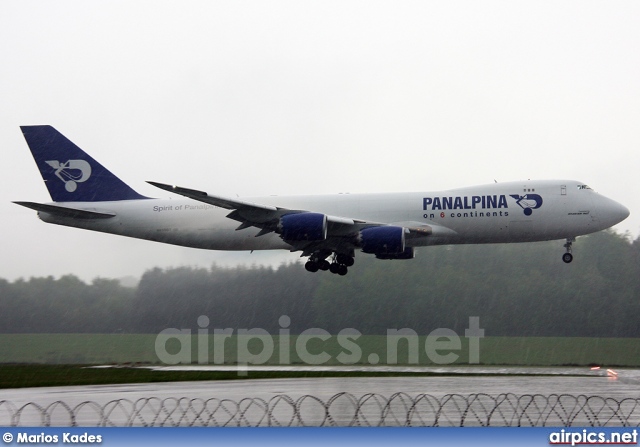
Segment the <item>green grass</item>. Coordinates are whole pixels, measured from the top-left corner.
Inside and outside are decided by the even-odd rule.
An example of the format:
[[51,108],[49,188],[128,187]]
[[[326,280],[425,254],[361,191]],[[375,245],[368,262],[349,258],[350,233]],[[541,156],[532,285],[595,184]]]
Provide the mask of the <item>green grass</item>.
[[81,364],[138,363],[153,363],[158,362],[154,349],[154,342],[157,335],[135,334],[0,334],[0,363],[35,363],[58,364]]
[[[156,335],[136,334],[1,334],[0,339],[0,364],[94,364],[163,364],[156,352]],[[480,340],[480,365],[544,366],[589,365],[640,367],[640,339],[587,338],[533,337],[487,337]],[[262,341],[233,336],[226,341],[223,349],[221,343],[210,336],[206,340],[205,351],[200,351],[197,336],[187,337],[182,345],[177,339],[170,339],[166,344],[160,343],[159,348],[183,363],[197,363],[200,359],[212,364],[216,359],[223,358],[225,364],[236,364],[241,357],[237,353],[258,354],[263,350]],[[380,366],[387,364],[390,350],[386,336],[365,336],[357,340],[359,354],[355,356],[359,364],[369,364],[370,355],[378,356]],[[341,365],[341,355],[353,354],[333,336],[327,342],[316,338],[309,339],[305,345],[310,353],[315,355],[325,352],[329,355],[326,365]],[[255,362],[274,365],[281,364],[295,364],[302,365],[306,363],[296,352],[297,337],[291,336],[289,340],[289,361],[282,361],[279,349],[280,339],[274,335],[273,354],[267,359],[254,358]],[[468,364],[468,340],[462,336],[460,349],[437,351],[442,355],[452,352],[457,357],[454,364],[459,365]],[[436,365],[425,353],[425,337],[420,337],[416,352],[419,365]],[[397,344],[397,365],[409,364],[408,343],[404,339]],[[205,353],[207,358],[199,357]]]
[[[344,372],[316,371],[249,371],[244,375],[240,375],[235,371],[155,371],[145,368],[123,367],[101,368],[93,368],[80,365],[0,365],[0,389],[32,387],[141,383],[189,381],[264,379],[293,378],[357,377],[410,377],[453,376],[461,374],[428,372],[360,372],[356,371]],[[494,374],[470,374],[464,373],[464,377],[475,376],[490,376]],[[545,374],[536,374],[537,377]]]
[[[425,376],[442,375],[434,373],[360,372],[284,371],[250,371],[240,376],[237,371],[154,371],[142,368],[121,367],[105,368],[86,368],[85,365],[114,364],[124,366],[147,364],[162,364],[156,353],[157,336],[144,334],[4,334],[0,336],[0,388],[102,384],[145,383],[173,381],[255,379],[269,378]],[[532,337],[487,337],[480,340],[480,365],[545,366],[590,365],[640,367],[640,339]],[[258,354],[263,350],[263,342],[234,336],[227,340],[224,347],[211,336],[204,341],[208,349],[200,350],[196,336],[184,338],[184,345],[174,338],[159,346],[172,356],[183,352],[184,363],[198,364],[199,355],[206,353],[211,364],[223,351],[225,364],[234,365],[239,360],[238,352],[246,351],[247,355]],[[369,365],[370,354],[375,354],[380,360],[379,365],[387,365],[389,348],[398,346],[397,365],[407,365],[409,360],[407,340],[389,344],[385,336],[363,336],[357,340],[360,364]],[[322,365],[340,365],[339,354],[352,354],[333,337],[326,341],[315,338],[306,340],[307,350],[312,354],[327,353],[330,359]],[[260,359],[260,363],[271,365],[285,364],[304,365],[303,360],[296,353],[297,336],[289,339],[289,362],[282,362],[279,349],[280,339],[274,335],[273,353],[269,359]],[[460,366],[468,364],[468,339],[461,338],[460,350],[439,350],[442,355],[453,352],[458,356],[454,364]],[[425,350],[425,337],[420,337],[418,345],[418,364],[424,366],[437,366],[427,356]]]

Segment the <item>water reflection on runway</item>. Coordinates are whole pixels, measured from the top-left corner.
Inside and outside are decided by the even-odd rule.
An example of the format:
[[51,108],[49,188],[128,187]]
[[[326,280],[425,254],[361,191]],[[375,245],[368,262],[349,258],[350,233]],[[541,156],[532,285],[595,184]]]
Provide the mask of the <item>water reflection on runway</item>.
[[[305,395],[312,395],[324,400],[338,393],[347,392],[357,396],[374,392],[388,397],[399,391],[412,395],[424,393],[438,397],[448,394],[469,394],[482,393],[497,395],[505,393],[549,395],[553,394],[594,395],[619,399],[630,397],[640,397],[640,369],[619,369],[617,377],[608,377],[606,370],[591,371],[588,367],[562,368],[454,367],[303,367],[313,371],[345,371],[426,372],[451,375],[428,376],[328,378],[264,379],[176,382],[31,388],[0,390],[0,400],[8,400],[19,406],[29,402],[45,405],[62,400],[70,406],[89,400],[102,404],[117,399],[135,400],[148,397],[167,398],[211,398],[239,400],[249,397],[267,400],[278,394],[285,394],[295,398]],[[238,371],[238,367],[220,366],[192,366],[188,367],[158,367],[153,369],[166,370],[215,370]],[[296,367],[264,367],[250,367],[251,370],[282,370],[301,369]]]

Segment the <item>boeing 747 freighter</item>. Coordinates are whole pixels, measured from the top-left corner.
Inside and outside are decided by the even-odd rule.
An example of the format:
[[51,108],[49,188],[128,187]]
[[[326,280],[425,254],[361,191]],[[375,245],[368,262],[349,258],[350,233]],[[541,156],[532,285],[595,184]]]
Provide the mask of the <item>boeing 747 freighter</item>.
[[583,182],[571,180],[532,180],[490,184],[444,191],[383,194],[349,194],[310,196],[260,197],[241,199],[224,197],[197,190],[155,182],[148,182],[163,190],[186,197],[179,200],[154,199],[140,195],[51,126],[21,126],[22,131],[51,196],[53,203],[14,202],[37,211],[44,222],[188,247],[215,250],[263,250],[286,249],[308,258],[304,268],[311,272],[326,270],[343,276],[353,264],[357,250],[380,259],[413,259],[417,247],[448,244],[512,243],[566,239],[563,262],[572,262],[572,243],[576,237],[606,229],[624,220],[630,211],[618,202],[598,194]]

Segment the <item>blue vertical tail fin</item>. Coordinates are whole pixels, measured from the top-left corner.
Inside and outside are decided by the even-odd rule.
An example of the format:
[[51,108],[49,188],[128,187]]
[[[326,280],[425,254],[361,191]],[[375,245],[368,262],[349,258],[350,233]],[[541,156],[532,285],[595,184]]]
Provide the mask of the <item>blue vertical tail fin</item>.
[[148,198],[139,194],[51,126],[45,125],[37,126],[21,126],[21,129],[53,201],[58,202],[81,202],[134,200]]

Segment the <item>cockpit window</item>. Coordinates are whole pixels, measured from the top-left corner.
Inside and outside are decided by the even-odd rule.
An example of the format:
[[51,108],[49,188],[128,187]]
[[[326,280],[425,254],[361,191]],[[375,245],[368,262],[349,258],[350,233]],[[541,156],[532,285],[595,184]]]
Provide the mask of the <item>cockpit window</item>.
[[581,185],[577,185],[577,188],[580,190],[592,190],[592,188],[587,185],[583,185],[585,184]]

